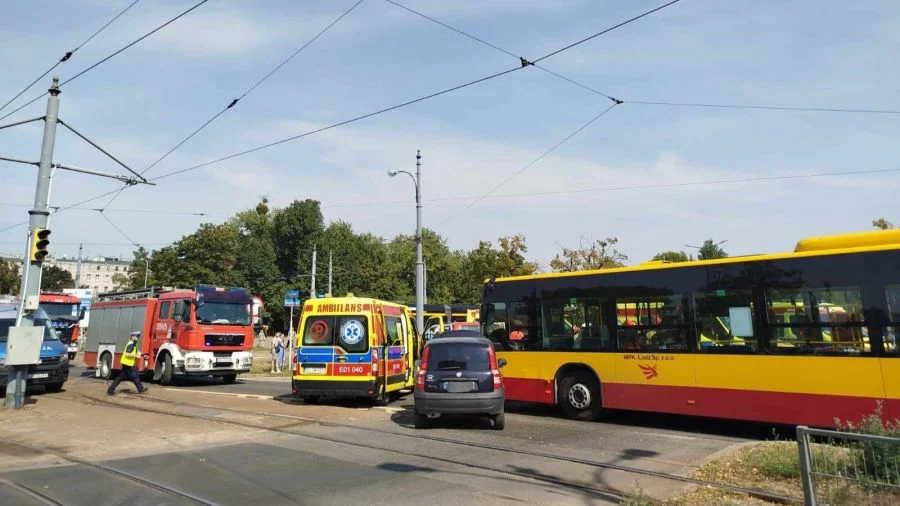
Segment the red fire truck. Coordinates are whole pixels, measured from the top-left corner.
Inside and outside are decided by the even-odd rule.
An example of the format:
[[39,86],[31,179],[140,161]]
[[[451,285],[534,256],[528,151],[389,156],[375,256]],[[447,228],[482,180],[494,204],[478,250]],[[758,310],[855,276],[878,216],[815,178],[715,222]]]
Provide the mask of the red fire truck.
[[222,288],[201,284],[195,289],[152,288],[101,294],[91,308],[91,321],[85,348],[85,364],[96,369],[96,376],[107,379],[120,367],[120,358],[132,332],[139,332],[141,355],[135,366],[139,372],[153,375],[153,379],[168,385],[173,384],[178,377],[191,376],[218,376],[227,384],[235,382],[237,374],[249,372],[252,364],[253,330],[251,319],[252,298],[244,288]]
[[55,329],[61,342],[67,346],[69,359],[73,360],[78,350],[78,342],[80,331],[79,322],[84,318],[84,310],[80,308],[80,298],[70,295],[57,293],[41,292],[39,300],[40,308],[44,309],[50,318],[52,325]]

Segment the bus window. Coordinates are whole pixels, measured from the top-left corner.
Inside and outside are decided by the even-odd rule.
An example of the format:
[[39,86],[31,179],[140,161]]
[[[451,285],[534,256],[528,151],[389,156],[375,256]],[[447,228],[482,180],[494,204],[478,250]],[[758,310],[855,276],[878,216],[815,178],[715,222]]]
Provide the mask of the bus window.
[[494,303],[489,303],[485,305],[485,318],[482,324],[483,335],[492,341],[503,349],[502,344],[508,340],[507,317],[507,312],[505,303],[499,302]]
[[755,313],[752,290],[713,290],[694,293],[695,318],[698,331],[698,350],[702,352],[757,352],[759,348],[753,318]]
[[540,340],[534,335],[531,315],[527,303],[521,302],[514,302],[509,304],[509,331],[508,340],[506,343],[506,349],[519,351],[532,350],[537,350],[540,346]]
[[550,299],[542,301],[541,305],[542,315],[542,349],[552,351],[587,350],[610,350],[615,348],[610,339],[605,324],[602,320],[602,305],[600,300],[595,298],[577,299]]
[[681,296],[663,296],[632,297],[617,299],[618,347],[624,351],[688,351],[687,330],[684,313],[684,302]]
[[886,293],[889,311],[889,324],[884,335],[884,348],[885,354],[896,356],[900,356],[900,352],[898,352],[898,340],[900,340],[900,285],[888,285],[886,288]]
[[871,351],[862,309],[862,297],[858,287],[828,287],[826,288],[808,288],[788,290],[768,290],[766,294],[768,322],[773,328],[773,339],[769,343],[769,350],[785,353],[820,354],[856,354]]

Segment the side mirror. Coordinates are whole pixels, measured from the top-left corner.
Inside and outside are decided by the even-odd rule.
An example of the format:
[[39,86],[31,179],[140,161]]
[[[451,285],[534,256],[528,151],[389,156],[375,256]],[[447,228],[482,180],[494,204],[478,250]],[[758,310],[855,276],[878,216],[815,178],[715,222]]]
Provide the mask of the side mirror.
[[507,360],[504,358],[500,358],[498,361],[498,367],[502,368],[506,366],[507,364]]
[[86,312],[86,308],[84,307],[83,306],[80,310],[78,317],[78,321],[82,321],[84,319]]
[[414,364],[415,368],[415,370],[419,370],[421,367],[421,361],[420,359],[416,359]]

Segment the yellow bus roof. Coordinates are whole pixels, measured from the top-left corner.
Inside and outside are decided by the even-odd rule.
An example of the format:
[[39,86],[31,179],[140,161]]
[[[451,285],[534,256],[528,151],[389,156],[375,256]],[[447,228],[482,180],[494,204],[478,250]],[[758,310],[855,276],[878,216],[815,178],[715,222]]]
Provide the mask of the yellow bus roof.
[[855,253],[893,250],[900,249],[900,229],[889,229],[827,236],[809,237],[798,242],[794,252],[788,252],[728,257],[717,259],[680,262],[656,262],[618,268],[552,273],[496,278],[495,282],[556,278],[657,270],[699,266],[738,263],[750,260],[757,261],[775,260]]

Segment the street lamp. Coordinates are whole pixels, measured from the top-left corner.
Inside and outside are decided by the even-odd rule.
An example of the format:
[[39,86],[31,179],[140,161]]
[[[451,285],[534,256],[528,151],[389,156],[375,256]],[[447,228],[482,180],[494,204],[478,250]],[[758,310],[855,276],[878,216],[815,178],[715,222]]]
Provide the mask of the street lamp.
[[401,173],[408,175],[413,181],[415,187],[416,209],[416,260],[415,264],[416,280],[416,328],[420,336],[423,332],[424,322],[424,274],[423,251],[422,218],[421,189],[421,155],[419,150],[417,150],[416,160],[416,171],[415,175],[407,171],[388,171],[389,177],[394,177]]

